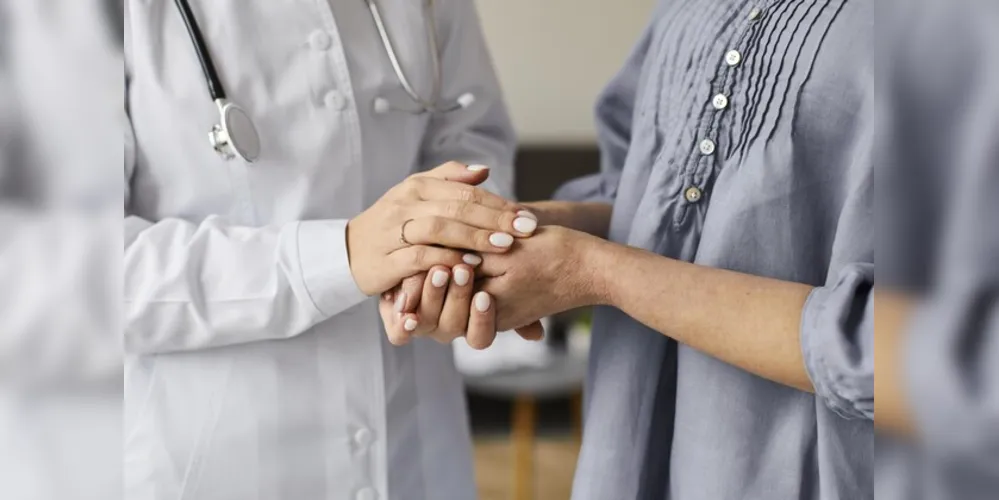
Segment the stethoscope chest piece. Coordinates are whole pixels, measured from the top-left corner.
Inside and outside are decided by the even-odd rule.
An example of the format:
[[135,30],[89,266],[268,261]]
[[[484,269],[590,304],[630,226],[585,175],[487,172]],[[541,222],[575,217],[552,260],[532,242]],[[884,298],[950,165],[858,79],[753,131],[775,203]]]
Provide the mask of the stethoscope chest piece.
[[209,139],[212,146],[219,155],[227,160],[237,157],[250,164],[260,157],[260,140],[256,129],[248,114],[236,104],[220,99],[216,101],[220,115],[220,122],[213,126],[209,134]]

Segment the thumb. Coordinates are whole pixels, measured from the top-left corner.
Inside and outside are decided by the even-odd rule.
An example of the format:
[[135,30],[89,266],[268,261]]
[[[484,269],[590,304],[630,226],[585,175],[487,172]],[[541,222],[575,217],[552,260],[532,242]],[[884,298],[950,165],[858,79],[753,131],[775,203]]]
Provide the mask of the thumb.
[[417,175],[448,181],[459,182],[471,185],[478,185],[485,181],[489,176],[490,171],[488,166],[475,164],[469,165],[457,162],[449,162]]

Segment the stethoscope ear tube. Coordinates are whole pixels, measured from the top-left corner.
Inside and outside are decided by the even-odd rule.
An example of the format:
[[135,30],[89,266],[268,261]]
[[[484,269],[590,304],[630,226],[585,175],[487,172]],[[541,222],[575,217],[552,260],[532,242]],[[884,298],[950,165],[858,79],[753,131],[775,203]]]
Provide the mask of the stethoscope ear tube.
[[213,101],[224,100],[227,98],[213,62],[210,56],[202,34],[187,0],[175,0],[176,4],[196,50],[200,65],[204,73],[210,95]]

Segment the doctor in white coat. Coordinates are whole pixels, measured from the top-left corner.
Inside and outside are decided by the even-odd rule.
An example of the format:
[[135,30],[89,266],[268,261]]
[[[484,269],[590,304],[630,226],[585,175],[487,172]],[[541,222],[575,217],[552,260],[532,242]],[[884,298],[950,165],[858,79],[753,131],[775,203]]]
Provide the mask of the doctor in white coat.
[[[470,438],[461,383],[449,347],[421,337],[399,348],[387,342],[374,297],[389,290],[406,278],[440,264],[449,268],[477,263],[476,253],[505,251],[511,245],[517,206],[474,186],[488,176],[487,190],[509,197],[514,140],[472,0],[411,1],[382,0],[376,5],[408,84],[424,97],[434,93],[433,49],[440,52],[440,102],[462,104],[450,112],[413,114],[398,110],[412,106],[365,0],[189,0],[229,99],[244,108],[259,132],[260,154],[255,162],[221,158],[208,143],[206,132],[218,121],[191,39],[173,2],[166,0],[125,1],[124,325],[125,369],[125,486],[127,499],[282,500],[463,500],[475,497]],[[436,29],[436,50],[428,43],[428,29]]]

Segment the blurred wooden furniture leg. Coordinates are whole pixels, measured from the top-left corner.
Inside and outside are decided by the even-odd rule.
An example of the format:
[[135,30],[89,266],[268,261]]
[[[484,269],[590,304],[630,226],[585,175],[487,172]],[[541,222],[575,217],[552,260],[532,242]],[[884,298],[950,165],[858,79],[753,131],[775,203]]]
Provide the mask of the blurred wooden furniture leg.
[[534,496],[534,449],[536,405],[533,395],[517,395],[514,401],[512,418],[513,422],[514,472],[514,500],[532,500]]
[[582,392],[580,391],[573,394],[571,398],[571,404],[572,431],[577,443],[581,442],[583,429],[582,404]]

